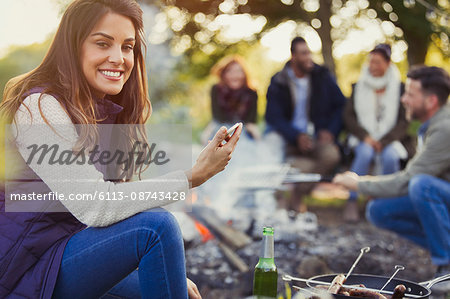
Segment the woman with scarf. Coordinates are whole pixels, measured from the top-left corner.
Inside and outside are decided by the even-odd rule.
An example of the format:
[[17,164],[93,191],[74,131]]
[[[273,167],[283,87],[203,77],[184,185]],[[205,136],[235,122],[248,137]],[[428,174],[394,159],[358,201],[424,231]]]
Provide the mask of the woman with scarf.
[[[352,95],[348,102],[344,111],[344,122],[347,130],[350,134],[349,144],[353,149],[355,156],[350,169],[360,175],[366,175],[369,171],[371,163],[375,161],[376,168],[380,168],[382,174],[390,174],[400,170],[400,160],[408,158],[409,154],[405,147],[407,138],[408,121],[405,116],[405,111],[400,101],[401,96],[404,90],[404,86],[400,79],[398,68],[391,61],[391,47],[387,44],[379,44],[370,52],[368,65],[363,67],[359,80],[354,86]],[[348,221],[358,221],[359,217],[356,200],[358,195],[352,191],[344,211],[344,218]]]
[[[8,169],[8,180],[0,183],[0,298],[177,298],[201,298],[196,286],[186,276],[183,240],[176,218],[160,206],[184,199],[190,187],[197,187],[226,167],[241,132],[241,125],[224,146],[226,128],[222,127],[201,153],[191,169],[174,171],[153,179],[137,179],[144,167],[141,154],[149,154],[154,160],[159,153],[148,147],[145,124],[151,113],[151,104],[148,96],[143,25],[143,13],[136,0],[75,0],[67,8],[46,56],[37,68],[8,82],[0,108],[0,120],[11,128],[11,152],[16,157],[10,165],[21,170]],[[111,157],[110,146],[115,143],[127,154],[128,164],[111,165],[100,162]],[[55,163],[52,152],[34,160],[33,145],[51,146],[46,152],[57,150],[60,155]],[[38,200],[14,202],[12,190]],[[99,130],[107,124],[121,125],[109,131]],[[150,194],[160,194],[157,198],[142,197]],[[101,151],[92,148],[99,142]],[[91,149],[87,158],[84,149]]]

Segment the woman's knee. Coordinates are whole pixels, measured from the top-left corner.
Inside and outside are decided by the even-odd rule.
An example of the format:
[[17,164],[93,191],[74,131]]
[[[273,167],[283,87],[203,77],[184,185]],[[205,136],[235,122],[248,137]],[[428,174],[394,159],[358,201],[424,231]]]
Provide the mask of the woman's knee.
[[173,214],[164,209],[160,208],[157,208],[142,212],[132,217],[135,224],[141,231],[146,232],[150,231],[152,234],[156,234],[159,239],[163,240],[165,237],[170,236],[171,239],[175,239],[182,240],[181,231],[177,220]]
[[367,161],[369,164],[372,159],[373,159],[375,152],[372,146],[369,145],[363,142],[361,142],[355,149],[355,158],[365,161]]
[[389,165],[400,162],[400,158],[397,152],[394,148],[388,146],[382,151],[381,156],[382,160],[385,165]]

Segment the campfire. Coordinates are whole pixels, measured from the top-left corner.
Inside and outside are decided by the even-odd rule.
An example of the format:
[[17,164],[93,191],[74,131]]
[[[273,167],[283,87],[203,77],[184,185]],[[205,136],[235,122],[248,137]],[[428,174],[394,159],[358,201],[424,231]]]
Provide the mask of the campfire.
[[[368,246],[371,248],[370,255],[364,256],[354,269],[354,274],[362,273],[381,276],[392,274],[393,266],[402,264],[406,269],[398,274],[398,278],[414,281],[424,281],[433,276],[434,272],[428,253],[415,245],[393,234],[378,229],[363,221],[355,225],[345,223],[342,218],[340,206],[330,206],[323,208],[316,206],[308,207],[308,212],[297,214],[278,208],[278,194],[290,192],[286,185],[279,185],[277,189],[261,188],[255,180],[250,181],[254,189],[236,188],[236,182],[242,179],[241,169],[227,169],[226,173],[221,173],[205,184],[204,188],[195,190],[192,199],[192,211],[185,213],[175,212],[185,239],[187,275],[196,283],[205,299],[232,299],[246,298],[252,295],[254,268],[258,261],[261,245],[261,231],[264,226],[274,227],[275,251],[275,263],[279,272],[278,293],[287,299],[283,275],[308,278],[331,273],[347,273],[361,248]],[[306,179],[305,176],[289,175],[290,179]],[[286,174],[286,169],[280,166],[282,171]],[[268,171],[275,171],[268,166]],[[292,286],[292,294],[296,291]]]
[[[354,269],[354,273],[363,273],[382,276],[393,272],[393,265],[400,264],[405,266],[405,270],[398,274],[399,278],[414,281],[426,280],[433,275],[434,269],[429,266],[430,260],[427,252],[393,234],[379,230],[365,222],[355,225],[343,223],[339,208],[327,208],[311,207],[308,213],[295,215],[284,210],[275,210],[269,215],[250,208],[237,207],[231,210],[235,213],[222,213],[209,203],[205,204],[199,200],[192,206],[192,213],[176,213],[185,239],[188,277],[195,281],[201,291],[203,298],[223,299],[221,298],[245,298],[252,295],[253,270],[257,262],[261,246],[261,229],[265,224],[275,227],[275,260],[279,273],[278,289],[280,294],[284,292],[285,286],[281,278],[285,274],[308,278],[329,273],[346,273],[361,248],[367,246],[371,246],[371,253],[363,258]],[[267,194],[255,194],[247,198],[267,200]]]

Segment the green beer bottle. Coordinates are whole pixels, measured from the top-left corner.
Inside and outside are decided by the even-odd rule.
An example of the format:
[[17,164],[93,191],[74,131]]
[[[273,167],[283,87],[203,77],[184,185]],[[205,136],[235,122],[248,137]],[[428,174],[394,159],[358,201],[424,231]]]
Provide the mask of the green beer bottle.
[[277,294],[277,281],[278,275],[276,266],[274,260],[274,237],[273,235],[274,231],[272,227],[264,227],[263,232],[263,240],[262,253],[257,264],[255,268],[254,276],[253,289],[253,295],[257,298],[276,298]]

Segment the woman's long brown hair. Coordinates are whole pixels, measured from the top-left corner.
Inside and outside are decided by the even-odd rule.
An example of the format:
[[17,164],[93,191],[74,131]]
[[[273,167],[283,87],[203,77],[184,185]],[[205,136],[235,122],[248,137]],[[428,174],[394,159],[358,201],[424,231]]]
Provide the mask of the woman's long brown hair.
[[[64,108],[74,124],[95,124],[100,121],[95,114],[95,101],[88,83],[83,74],[79,57],[82,44],[95,25],[106,13],[113,12],[127,17],[132,21],[136,32],[134,52],[134,66],[129,78],[119,94],[107,97],[113,101],[125,108],[118,114],[116,124],[129,124],[138,126],[129,126],[128,136],[131,144],[138,140],[146,140],[145,135],[144,124],[151,114],[151,104],[149,99],[144,58],[145,46],[143,28],[142,11],[135,0],[76,0],[69,5],[65,12],[52,43],[45,57],[39,66],[33,70],[10,80],[6,85],[3,100],[0,106],[0,116],[3,122],[12,123],[16,112],[23,103],[25,93],[34,87],[44,88],[43,94],[53,94]],[[97,140],[97,131],[91,126],[80,126],[81,130],[78,145],[87,146]],[[133,168],[124,175],[129,179],[134,172]],[[41,110],[42,117],[47,122]],[[39,109],[41,100],[40,96],[39,101]]]

